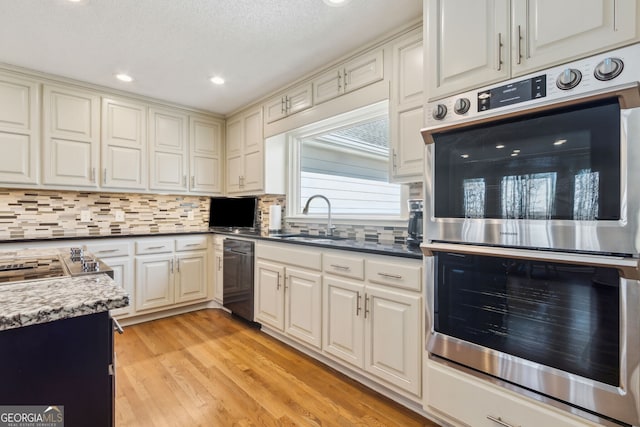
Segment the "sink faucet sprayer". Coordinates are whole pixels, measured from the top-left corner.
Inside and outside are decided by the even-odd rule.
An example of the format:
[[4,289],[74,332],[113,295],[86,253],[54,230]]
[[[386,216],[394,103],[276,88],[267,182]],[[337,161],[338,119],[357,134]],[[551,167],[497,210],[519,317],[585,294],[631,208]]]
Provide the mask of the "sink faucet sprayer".
[[331,217],[331,204],[327,197],[319,194],[310,197],[307,201],[303,209],[302,213],[306,215],[308,214],[309,206],[311,201],[315,198],[320,198],[325,200],[328,206],[328,221],[326,235],[331,237],[335,228],[332,224]]

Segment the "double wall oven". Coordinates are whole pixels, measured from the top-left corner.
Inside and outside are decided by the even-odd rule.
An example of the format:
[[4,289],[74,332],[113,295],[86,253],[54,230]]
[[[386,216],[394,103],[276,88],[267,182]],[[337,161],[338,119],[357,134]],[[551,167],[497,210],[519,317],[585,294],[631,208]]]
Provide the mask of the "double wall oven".
[[464,369],[597,422],[640,426],[640,275],[638,268],[640,233],[640,45],[634,45],[432,103],[428,107],[428,125],[422,132],[425,143],[425,216],[423,249],[427,265],[427,350],[431,359]]

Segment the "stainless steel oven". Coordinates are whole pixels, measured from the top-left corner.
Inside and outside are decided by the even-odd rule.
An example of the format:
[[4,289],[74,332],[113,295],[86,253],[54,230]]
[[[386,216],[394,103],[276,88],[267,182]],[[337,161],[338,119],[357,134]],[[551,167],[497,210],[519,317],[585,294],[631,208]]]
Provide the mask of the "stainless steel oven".
[[[425,240],[554,249],[618,253],[637,253],[639,248],[640,174],[640,56],[640,44],[626,48],[443,100],[431,106],[428,127],[422,132],[426,143]],[[564,91],[560,82],[568,72],[579,77],[575,87]],[[618,64],[616,71],[607,75],[611,80],[598,80],[598,70],[611,68],[602,64]]]
[[422,131],[425,142],[425,214],[423,252],[426,258],[427,349],[430,359],[463,369],[527,395],[545,401],[599,423],[640,426],[640,274],[639,270],[640,220],[640,44],[458,95],[427,106],[429,126]]

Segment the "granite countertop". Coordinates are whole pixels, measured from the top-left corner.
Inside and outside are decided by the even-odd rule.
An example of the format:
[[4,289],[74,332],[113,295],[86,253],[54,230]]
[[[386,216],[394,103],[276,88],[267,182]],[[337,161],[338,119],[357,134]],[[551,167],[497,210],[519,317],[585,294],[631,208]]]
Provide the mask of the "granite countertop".
[[77,234],[71,231],[58,235],[38,235],[34,234],[17,237],[11,237],[0,235],[0,242],[9,243],[34,242],[57,240],[75,240],[119,238],[138,237],[170,236],[175,235],[189,235],[208,234],[211,232],[207,226],[202,228],[186,229],[162,229],[157,231],[143,230],[130,230],[121,233],[107,234]]
[[129,306],[129,297],[126,291],[121,288],[105,273],[85,276],[71,277],[66,276],[52,279],[47,279],[0,284],[0,331],[68,318],[81,316],[123,307]]

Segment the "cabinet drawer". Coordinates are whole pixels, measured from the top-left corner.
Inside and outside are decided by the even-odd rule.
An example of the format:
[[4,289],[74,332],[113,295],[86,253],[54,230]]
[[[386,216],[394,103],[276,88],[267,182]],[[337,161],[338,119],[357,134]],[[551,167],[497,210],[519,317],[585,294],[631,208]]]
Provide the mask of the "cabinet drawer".
[[462,424],[483,427],[495,427],[499,425],[491,419],[498,419],[509,425],[524,427],[550,426],[561,427],[596,426],[586,420],[562,413],[546,405],[511,394],[481,380],[429,361],[427,366],[426,401],[430,410],[435,410],[437,414],[449,420],[453,417],[457,422],[453,422],[454,425]]
[[138,241],[135,244],[135,252],[137,255],[144,254],[151,254],[158,253],[173,252],[174,243],[172,239],[165,240]]
[[325,253],[323,260],[323,272],[361,280],[364,280],[364,257],[347,256],[342,253]]
[[207,235],[201,236],[176,239],[175,246],[176,251],[185,251],[194,250],[207,249]]
[[410,290],[420,292],[422,288],[422,274],[421,261],[418,260],[414,263],[410,262],[379,260],[377,259],[373,260],[367,259],[366,264],[366,275],[369,282]]
[[103,258],[123,256],[130,256],[130,247],[128,242],[122,241],[124,242],[93,243],[86,245],[87,250],[92,253],[99,258]]
[[320,271],[322,268],[322,254],[320,250],[314,249],[308,249],[301,245],[289,244],[274,244],[256,243],[255,254],[257,258],[273,261],[284,264],[297,266]]

